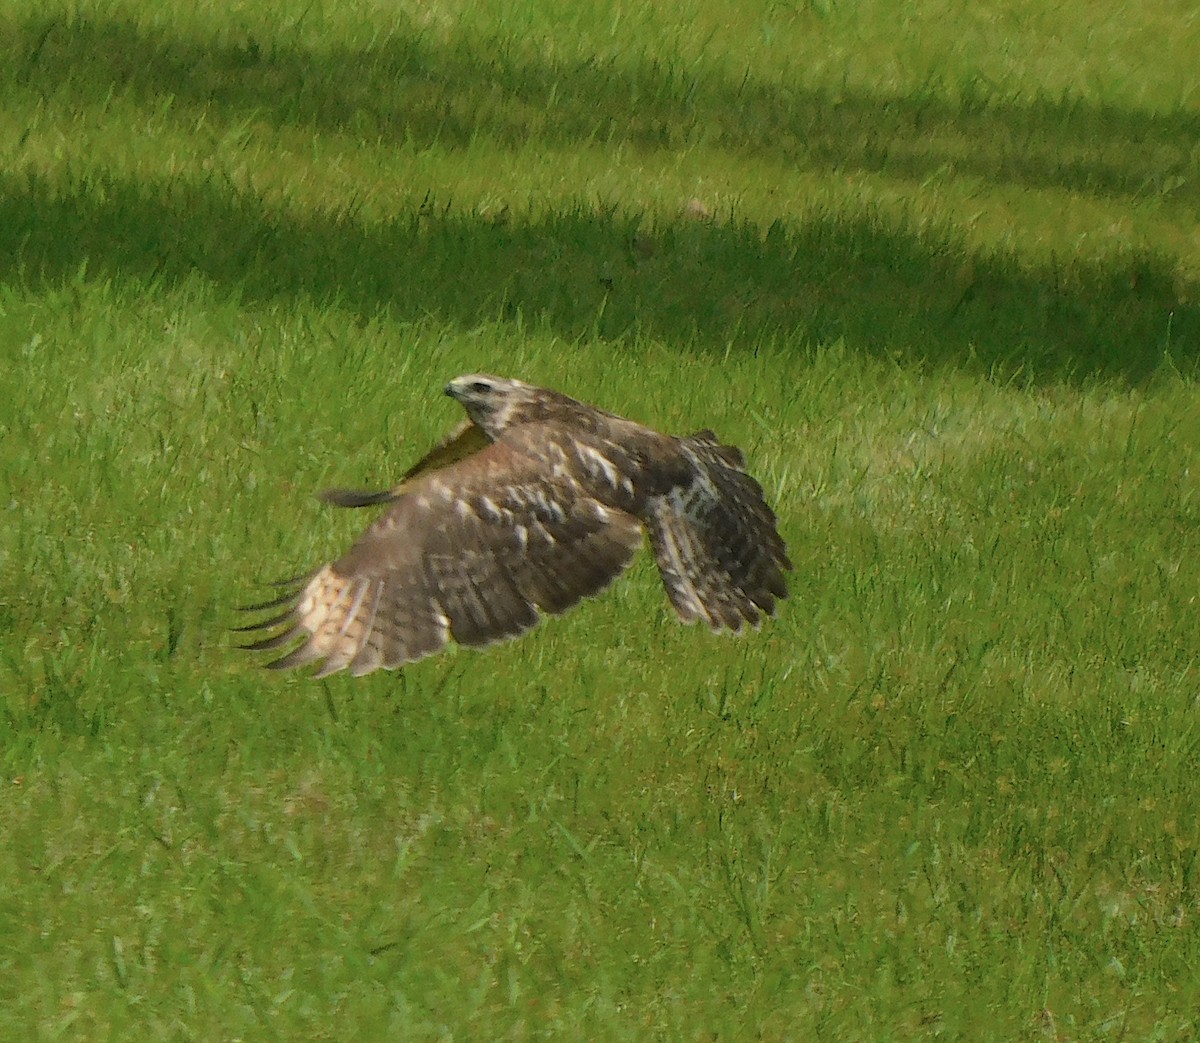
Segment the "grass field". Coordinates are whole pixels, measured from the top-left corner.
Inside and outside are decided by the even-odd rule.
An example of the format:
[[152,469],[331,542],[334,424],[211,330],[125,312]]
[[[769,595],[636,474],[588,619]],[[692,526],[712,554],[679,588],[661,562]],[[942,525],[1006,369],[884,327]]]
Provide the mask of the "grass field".
[[[0,0],[0,952],[0,1039],[1192,1040],[1200,1036],[1200,392],[1200,16],[1182,0],[1046,4],[1022,0],[692,0],[678,4],[259,0],[233,4]],[[678,434],[708,426],[744,449],[777,509],[797,567],[780,617],[752,636],[726,640],[676,623],[648,560],[602,597],[510,644],[355,680],[269,674],[233,646],[234,606],[343,549],[365,519],[316,502],[321,487],[385,485],[459,418],[441,385],[477,369],[547,384]]]

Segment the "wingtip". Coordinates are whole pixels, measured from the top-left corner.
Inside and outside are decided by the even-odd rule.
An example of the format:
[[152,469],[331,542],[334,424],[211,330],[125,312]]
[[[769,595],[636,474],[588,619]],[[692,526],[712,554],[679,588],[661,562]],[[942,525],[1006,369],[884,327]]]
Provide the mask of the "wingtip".
[[293,619],[293,609],[290,605],[287,610],[274,616],[253,623],[231,628],[232,633],[245,633],[271,629]]
[[344,508],[359,508],[392,502],[399,497],[394,489],[371,491],[335,488],[322,491],[317,498],[331,505]]
[[265,664],[266,669],[277,671],[289,669],[307,664],[318,656],[312,652],[310,642],[306,641],[285,655]]
[[350,659],[342,657],[341,659],[330,657],[312,674],[313,679],[322,679],[330,676],[340,671],[349,665]]
[[294,603],[300,591],[290,591],[278,597],[260,603],[234,606],[234,611],[250,613],[270,610]]
[[297,634],[295,628],[279,634],[269,636],[257,641],[235,646],[241,650],[256,652],[263,651],[272,651],[285,646],[296,638]]

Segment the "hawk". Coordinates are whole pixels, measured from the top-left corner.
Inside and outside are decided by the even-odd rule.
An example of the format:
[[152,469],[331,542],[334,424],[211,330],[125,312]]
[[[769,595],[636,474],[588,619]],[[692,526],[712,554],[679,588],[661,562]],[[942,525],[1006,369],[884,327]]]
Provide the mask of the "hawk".
[[404,475],[399,485],[380,492],[332,491],[324,499],[346,507],[391,504],[342,557],[291,583],[284,596],[247,609],[283,611],[239,630],[271,632],[244,648],[269,651],[300,643],[267,666],[281,670],[321,660],[316,677],[348,668],[353,675],[398,667],[438,652],[451,640],[474,647],[517,636],[535,625],[541,613],[558,614],[606,588],[631,562],[646,532],[669,599],[684,622],[703,621],[716,632],[758,625],[787,593],[784,572],[792,567],[760,484],[746,472],[743,454],[706,430],[687,437],[669,436],[548,389],[487,375],[466,375],[449,382],[444,391],[463,405],[469,419]]

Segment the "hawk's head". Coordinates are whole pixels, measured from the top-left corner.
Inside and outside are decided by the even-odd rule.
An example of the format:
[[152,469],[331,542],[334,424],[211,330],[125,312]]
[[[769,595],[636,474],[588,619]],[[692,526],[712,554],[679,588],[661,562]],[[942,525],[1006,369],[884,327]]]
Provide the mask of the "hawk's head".
[[540,390],[521,381],[482,374],[468,374],[450,381],[445,388],[445,393],[462,404],[473,423],[493,440],[514,421],[522,419],[537,400]]

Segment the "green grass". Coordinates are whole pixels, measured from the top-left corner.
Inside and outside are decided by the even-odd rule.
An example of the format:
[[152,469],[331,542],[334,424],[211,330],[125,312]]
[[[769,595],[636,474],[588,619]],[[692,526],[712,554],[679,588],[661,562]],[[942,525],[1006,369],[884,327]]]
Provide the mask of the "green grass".
[[[470,1039],[1191,1040],[1200,1007],[1200,728],[1200,393],[1200,160],[1195,65],[1200,25],[1189,5],[934,2],[609,4],[4,4],[0,6],[0,848],[0,1039]],[[648,560],[598,600],[486,654],[459,650],[396,673],[321,681],[263,673],[226,632],[264,583],[335,555],[365,522],[362,512],[331,512],[311,495],[324,486],[387,483],[459,417],[437,389],[473,369],[540,381],[675,433],[710,426],[745,449],[778,511],[796,563],[792,598],[759,634],[728,640],[676,624]]]

